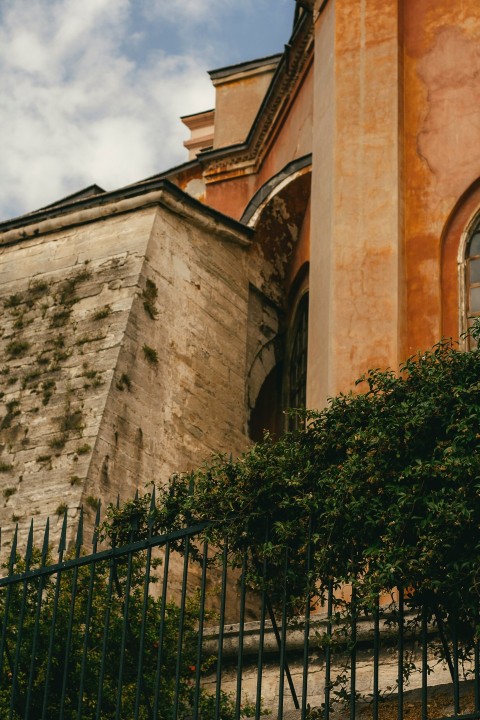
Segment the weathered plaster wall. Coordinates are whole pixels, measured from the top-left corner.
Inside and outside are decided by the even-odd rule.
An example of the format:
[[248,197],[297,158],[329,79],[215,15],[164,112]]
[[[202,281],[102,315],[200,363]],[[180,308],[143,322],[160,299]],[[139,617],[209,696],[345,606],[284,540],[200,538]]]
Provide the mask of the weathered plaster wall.
[[[336,110],[335,93],[335,61],[334,56],[335,32],[335,1],[331,0],[322,14],[316,17],[315,32],[314,98],[313,121],[312,180],[310,285],[309,308],[309,334],[307,372],[307,407],[322,407],[332,387],[331,368],[332,342],[330,323],[332,284],[332,241],[334,214],[333,195],[335,189],[331,180],[335,175],[334,162],[335,114]],[[315,131],[318,126],[322,132]]]
[[310,375],[308,403],[313,406],[322,406],[328,396],[351,387],[353,380],[371,366],[397,366],[400,350],[401,241],[399,230],[401,222],[399,206],[398,16],[396,0],[362,0],[354,4],[348,0],[336,0],[329,3],[316,21],[315,95],[312,200],[312,269],[309,350]]
[[[456,248],[449,248],[446,267],[441,278],[442,234],[446,224],[458,200],[480,175],[478,150],[480,137],[480,84],[478,80],[480,69],[480,20],[478,4],[475,0],[465,0],[460,4],[442,0],[408,0],[404,3],[405,129],[406,254],[408,293],[408,353],[436,342],[442,333],[454,336],[458,334],[458,292]],[[449,300],[448,307],[442,308],[441,291]],[[470,217],[464,217],[465,228]],[[476,208],[470,207],[468,212],[473,213]]]

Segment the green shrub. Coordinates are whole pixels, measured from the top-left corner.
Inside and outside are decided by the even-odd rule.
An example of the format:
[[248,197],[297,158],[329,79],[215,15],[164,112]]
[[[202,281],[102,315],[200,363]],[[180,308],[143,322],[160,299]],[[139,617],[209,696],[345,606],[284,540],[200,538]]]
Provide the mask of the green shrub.
[[156,284],[152,280],[148,279],[146,281],[146,286],[142,292],[143,305],[146,312],[152,320],[156,319],[158,315],[158,311],[156,308],[156,301],[158,296],[158,292]]
[[94,321],[99,321],[104,319],[110,315],[112,311],[110,305],[107,305],[102,308],[101,308],[94,313],[93,318]]
[[158,364],[158,354],[156,350],[149,346],[145,344],[143,346],[143,352],[146,359],[150,364],[154,365]]
[[91,450],[91,446],[86,443],[78,447],[76,451],[78,455],[83,455],[88,454]]
[[23,357],[29,349],[30,345],[28,341],[15,340],[8,343],[6,348],[6,352],[8,356],[12,358]]
[[52,449],[59,450],[64,448],[67,441],[67,436],[63,433],[54,437],[50,440],[49,445]]
[[50,321],[50,326],[54,328],[60,327],[66,324],[70,318],[71,312],[71,307],[67,307],[60,310],[55,311],[52,315]]
[[19,306],[23,301],[23,297],[20,293],[16,293],[9,296],[4,302],[4,306],[6,309],[15,308]]
[[119,379],[116,384],[117,389],[121,391],[126,390],[131,391],[131,386],[132,384],[129,375],[125,373],[122,373]]

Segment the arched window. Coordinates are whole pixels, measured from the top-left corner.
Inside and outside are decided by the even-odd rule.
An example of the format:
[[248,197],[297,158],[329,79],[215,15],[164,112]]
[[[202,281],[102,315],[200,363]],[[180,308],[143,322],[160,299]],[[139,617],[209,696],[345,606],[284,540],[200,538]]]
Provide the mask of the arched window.
[[477,222],[467,244],[465,262],[465,307],[467,319],[467,327],[471,326],[475,318],[480,317],[480,222]]
[[[289,346],[287,372],[287,408],[292,409],[304,409],[306,405],[307,371],[308,327],[308,293],[304,293],[301,298],[296,310]],[[295,429],[299,423],[297,416],[290,416],[288,424],[290,429]]]

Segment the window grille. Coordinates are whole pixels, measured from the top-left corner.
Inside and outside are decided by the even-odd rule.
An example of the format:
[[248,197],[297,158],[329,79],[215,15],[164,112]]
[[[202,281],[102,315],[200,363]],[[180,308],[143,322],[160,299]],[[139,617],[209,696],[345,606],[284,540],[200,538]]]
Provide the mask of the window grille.
[[[297,311],[293,329],[293,334],[290,355],[288,385],[288,407],[295,409],[304,409],[306,405],[307,358],[308,342],[308,292],[301,299]],[[296,429],[299,424],[299,419],[291,415],[289,423],[289,429]]]
[[[477,225],[468,243],[466,257],[466,309],[468,326],[471,326],[475,318],[480,317],[480,224]],[[472,346],[472,339],[469,339],[470,346]]]

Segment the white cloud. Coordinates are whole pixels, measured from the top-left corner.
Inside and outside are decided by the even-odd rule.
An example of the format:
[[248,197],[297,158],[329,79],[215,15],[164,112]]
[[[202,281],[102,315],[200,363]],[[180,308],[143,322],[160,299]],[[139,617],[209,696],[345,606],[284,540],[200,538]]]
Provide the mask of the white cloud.
[[[182,22],[193,23],[207,19],[214,21],[219,12],[224,12],[236,4],[237,0],[171,0],[168,2],[165,0],[153,0],[145,9],[145,13],[154,13],[158,16],[168,19],[175,17],[182,18]],[[242,0],[245,5],[252,0]]]
[[[185,160],[187,155],[181,144],[185,134],[178,116],[213,107],[213,92],[202,61],[192,51],[189,55],[167,56],[159,50],[145,49],[140,62],[125,55],[125,47],[131,40],[131,3],[139,0],[2,0],[0,4],[0,196],[0,218],[31,210],[94,182],[110,189],[135,181]],[[188,0],[178,6],[190,5],[191,13],[202,12],[216,0]],[[171,3],[160,0],[163,5],[176,12]]]

